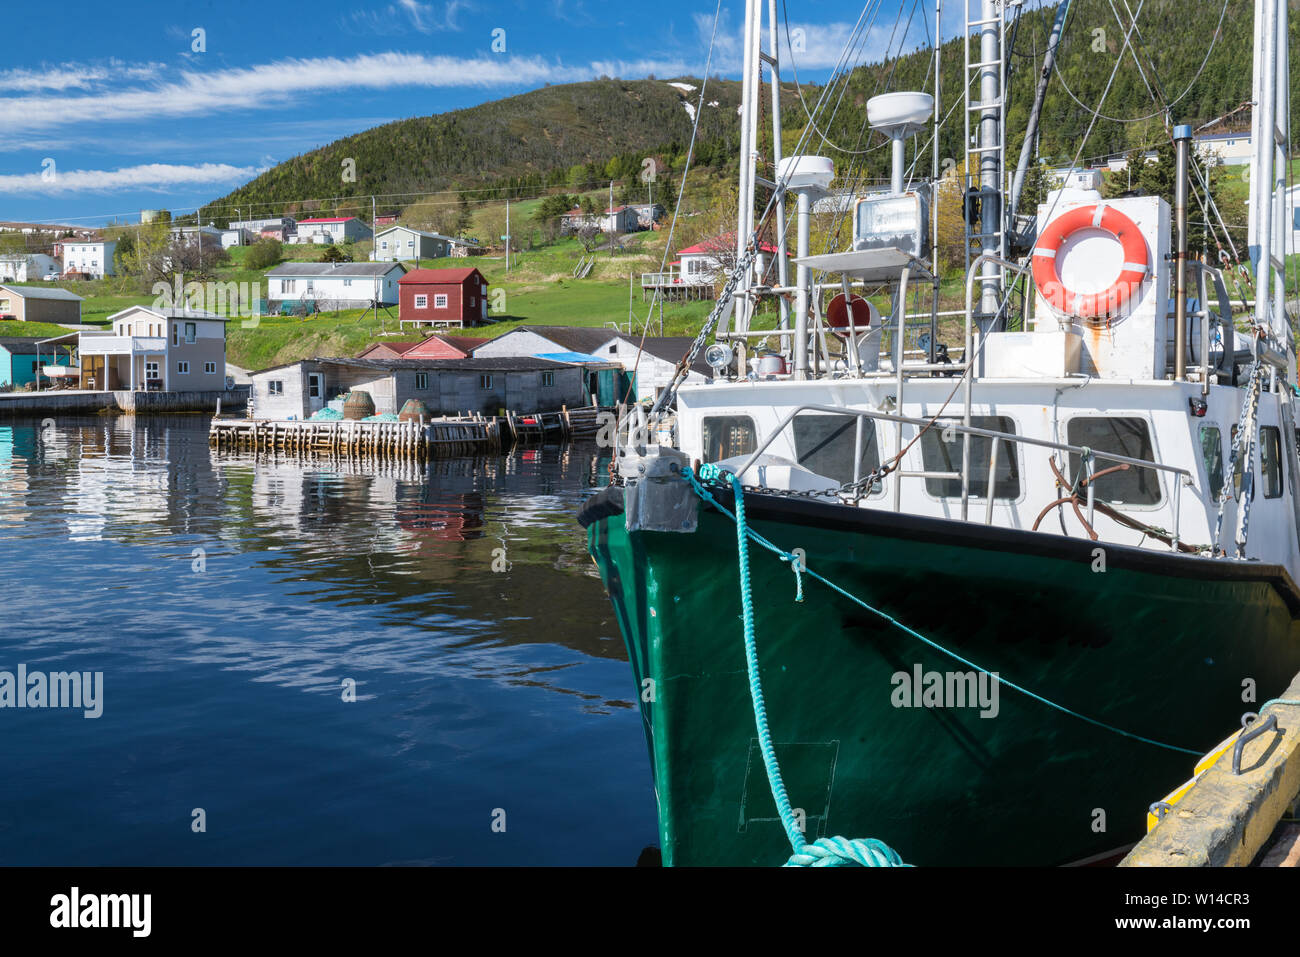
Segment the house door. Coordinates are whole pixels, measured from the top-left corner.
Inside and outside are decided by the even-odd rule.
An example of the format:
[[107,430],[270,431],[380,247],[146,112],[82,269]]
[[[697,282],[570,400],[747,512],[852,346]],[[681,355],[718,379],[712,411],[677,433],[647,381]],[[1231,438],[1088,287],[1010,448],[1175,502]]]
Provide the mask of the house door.
[[314,413],[324,407],[324,385],[322,373],[307,373],[307,406],[306,410],[308,414]]

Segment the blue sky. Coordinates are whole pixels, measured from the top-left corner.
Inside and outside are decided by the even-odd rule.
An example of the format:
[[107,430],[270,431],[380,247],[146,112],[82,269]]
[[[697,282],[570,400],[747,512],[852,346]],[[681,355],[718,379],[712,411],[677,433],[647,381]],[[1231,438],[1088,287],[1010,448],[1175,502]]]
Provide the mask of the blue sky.
[[[114,218],[135,221],[142,207],[188,212],[286,158],[382,123],[469,106],[543,86],[608,75],[631,79],[702,73],[714,23],[715,1],[656,0],[653,4],[580,0],[230,0],[178,3],[173,0],[120,0],[112,5],[72,0],[6,23],[6,60],[0,68],[0,219],[97,225]],[[804,50],[792,56],[801,78],[825,79],[863,10],[863,4],[836,0],[804,0],[790,4],[790,27],[804,30]],[[723,0],[712,73],[737,76],[743,3]],[[881,9],[857,59],[878,60],[888,47],[900,0],[879,0]],[[925,43],[934,0],[920,3],[904,50]]]

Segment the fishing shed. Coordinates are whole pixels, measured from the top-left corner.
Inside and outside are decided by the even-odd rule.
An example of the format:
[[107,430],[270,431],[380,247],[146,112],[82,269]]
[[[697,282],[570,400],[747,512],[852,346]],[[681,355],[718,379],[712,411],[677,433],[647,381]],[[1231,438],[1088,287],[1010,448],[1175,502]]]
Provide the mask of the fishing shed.
[[251,373],[251,417],[261,419],[305,419],[353,389],[367,391],[374,401],[377,414],[397,413],[409,399],[421,399],[434,415],[453,415],[472,412],[496,416],[505,412],[532,413],[584,406],[585,384],[582,366],[531,358],[461,359],[426,359],[323,358],[303,360]]

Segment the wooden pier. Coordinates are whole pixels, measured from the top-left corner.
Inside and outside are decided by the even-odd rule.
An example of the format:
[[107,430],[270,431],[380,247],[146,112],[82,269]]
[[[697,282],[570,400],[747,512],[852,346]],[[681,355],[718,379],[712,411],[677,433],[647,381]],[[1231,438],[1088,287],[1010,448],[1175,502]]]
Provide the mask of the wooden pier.
[[209,444],[218,451],[263,453],[290,456],[387,461],[415,461],[454,456],[499,454],[506,445],[537,445],[571,439],[595,439],[601,423],[599,407],[585,407],[525,415],[509,413],[503,418],[479,415],[407,421],[324,420],[268,420],[215,417],[210,424]]

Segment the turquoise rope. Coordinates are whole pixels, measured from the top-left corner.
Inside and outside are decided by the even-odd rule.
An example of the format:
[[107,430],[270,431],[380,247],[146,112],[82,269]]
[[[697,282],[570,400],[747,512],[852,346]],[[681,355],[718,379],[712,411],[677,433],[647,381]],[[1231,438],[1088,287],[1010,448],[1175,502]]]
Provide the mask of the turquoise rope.
[[[822,838],[808,845],[796,822],[775,754],[760,679],[748,554],[749,533],[744,510],[743,489],[736,475],[729,475],[735,494],[740,587],[743,616],[744,639],[750,690],[760,748],[770,788],[784,829],[793,851],[785,866],[840,866],[851,864],[866,866],[906,866],[896,851],[876,839]],[[797,576],[800,568],[800,561],[791,554]]]
[[[1172,745],[1133,733],[1072,710],[1043,697],[960,656],[857,597],[806,566],[804,573],[821,582],[839,594],[937,651],[973,669],[989,675],[1008,687],[1056,710],[1095,726],[1133,740],[1180,753],[1201,757],[1204,752]],[[736,475],[721,472],[716,466],[702,465],[701,476],[708,480],[725,474],[731,483],[736,497],[736,516],[722,506],[700,482],[690,468],[683,469],[683,474],[700,497],[737,523],[739,536],[746,536],[765,548],[775,553],[785,561],[792,561],[795,557],[746,527],[737,516],[743,514],[742,487]],[[742,589],[747,588],[747,580],[742,580]]]

